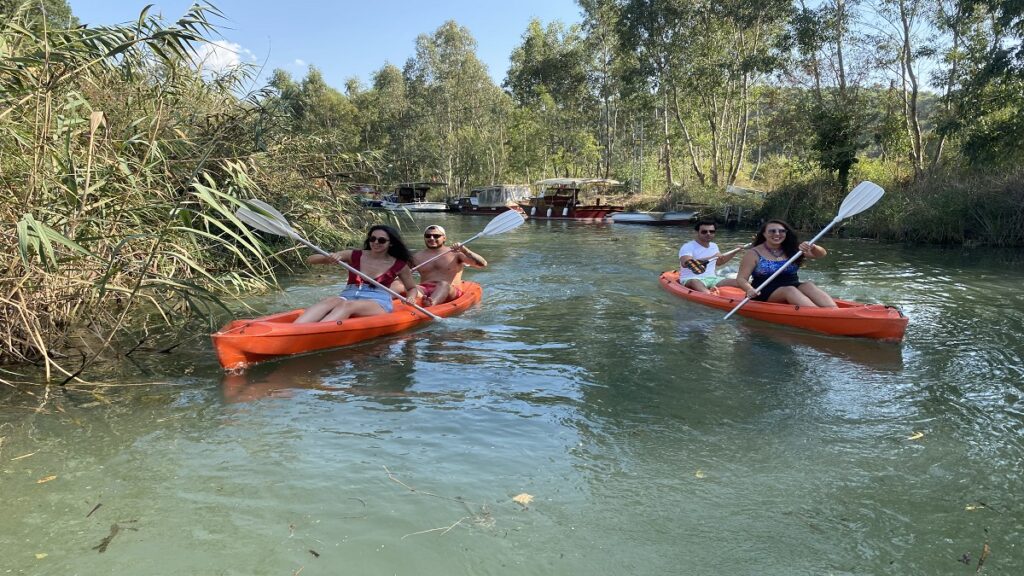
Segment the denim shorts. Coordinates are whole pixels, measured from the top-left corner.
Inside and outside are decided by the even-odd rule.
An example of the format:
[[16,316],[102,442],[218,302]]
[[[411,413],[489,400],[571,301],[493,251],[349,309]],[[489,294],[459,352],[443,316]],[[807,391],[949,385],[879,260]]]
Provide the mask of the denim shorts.
[[376,302],[388,313],[393,311],[393,302],[391,294],[370,284],[349,284],[345,288],[339,295],[340,298],[347,300],[370,300]]

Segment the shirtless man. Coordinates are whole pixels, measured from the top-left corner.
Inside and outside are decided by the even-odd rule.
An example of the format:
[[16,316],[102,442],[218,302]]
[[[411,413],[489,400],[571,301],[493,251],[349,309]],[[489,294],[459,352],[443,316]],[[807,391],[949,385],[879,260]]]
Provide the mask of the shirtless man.
[[437,225],[430,225],[424,232],[425,249],[419,251],[413,255],[414,270],[420,273],[420,291],[423,295],[423,306],[430,306],[458,298],[462,293],[460,286],[464,267],[483,268],[487,267],[487,261],[481,256],[473,252],[460,243],[453,244],[450,248],[445,247],[446,235],[444,228]]

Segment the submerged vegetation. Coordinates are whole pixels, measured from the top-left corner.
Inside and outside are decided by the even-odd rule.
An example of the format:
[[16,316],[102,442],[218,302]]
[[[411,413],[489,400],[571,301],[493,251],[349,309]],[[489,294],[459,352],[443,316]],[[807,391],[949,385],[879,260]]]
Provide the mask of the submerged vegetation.
[[301,80],[277,70],[266,87],[251,88],[256,74],[250,69],[210,70],[197,57],[223,15],[209,3],[196,5],[171,24],[142,11],[135,23],[81,27],[63,0],[0,1],[0,205],[8,247],[2,284],[0,363],[35,362],[54,380],[79,379],[98,358],[174,346],[160,336],[224,307],[225,298],[269,287],[276,269],[299,263],[290,246],[249,231],[232,216],[239,198],[257,197],[270,201],[320,244],[337,245],[352,238],[365,216],[346,192],[351,181],[381,188],[401,181],[444,180],[455,194],[485,183],[528,182],[553,176],[614,178],[624,181],[630,206],[667,209],[677,203],[738,204],[726,189],[736,185],[767,193],[746,207],[808,228],[827,222],[851,184],[867,178],[887,188],[886,200],[851,224],[857,233],[895,241],[1024,245],[1024,57],[1024,17],[1018,2],[887,0],[869,4],[832,0],[812,6],[780,0],[578,0],[585,15],[581,26],[534,22],[525,30],[500,87],[475,55],[476,45],[468,30],[451,21],[417,39],[405,67],[384,65],[366,86],[354,78],[341,89],[329,86],[315,67]]

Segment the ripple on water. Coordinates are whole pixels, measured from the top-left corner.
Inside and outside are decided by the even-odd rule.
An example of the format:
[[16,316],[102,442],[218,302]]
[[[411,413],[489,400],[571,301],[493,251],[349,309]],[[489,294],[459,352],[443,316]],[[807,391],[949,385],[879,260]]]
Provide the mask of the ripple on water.
[[[222,375],[205,341],[194,345],[180,365],[174,353],[143,365],[150,371],[194,372],[167,385],[100,393],[50,391],[45,410],[34,412],[41,398],[4,409],[0,448],[6,524],[0,547],[14,572],[88,573],[294,573],[301,568],[351,573],[714,574],[946,574],[965,568],[956,561],[970,551],[974,567],[983,541],[993,548],[985,568],[1012,574],[1021,563],[1024,418],[1021,387],[1024,321],[1018,269],[952,252],[829,239],[830,257],[800,272],[841,297],[898,305],[912,320],[903,345],[827,337],[740,319],[723,323],[720,313],[677,300],[659,290],[657,274],[675,266],[675,252],[692,231],[533,222],[500,240],[481,239],[479,249],[493,264],[466,276],[484,285],[484,303],[453,320],[350,348],[272,362],[237,375]],[[337,276],[298,279],[307,287],[264,302],[270,310],[300,304],[331,288]],[[480,219],[438,215],[453,238],[467,237],[483,227]],[[135,520],[102,555],[88,552],[122,519]],[[723,246],[750,235],[722,230]],[[535,498],[526,508],[511,499],[522,492]],[[124,384],[153,382],[128,373]],[[49,552],[44,562],[23,551]]]

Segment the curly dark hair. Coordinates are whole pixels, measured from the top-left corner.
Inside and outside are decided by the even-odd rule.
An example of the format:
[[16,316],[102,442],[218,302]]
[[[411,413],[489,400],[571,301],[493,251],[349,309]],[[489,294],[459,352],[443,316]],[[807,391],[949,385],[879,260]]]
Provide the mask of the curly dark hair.
[[[753,242],[754,247],[763,244],[766,240],[765,231],[769,224],[778,224],[786,229],[786,234],[780,246],[788,259],[799,252],[800,241],[797,232],[786,222],[780,219],[770,219],[761,225],[757,233]],[[802,261],[803,257],[797,260],[797,264]]]
[[363,244],[363,250],[370,250],[370,238],[374,231],[382,231],[386,233],[390,240],[387,253],[398,260],[407,262],[411,262],[412,256],[397,230],[387,225],[374,225],[368,231]]

